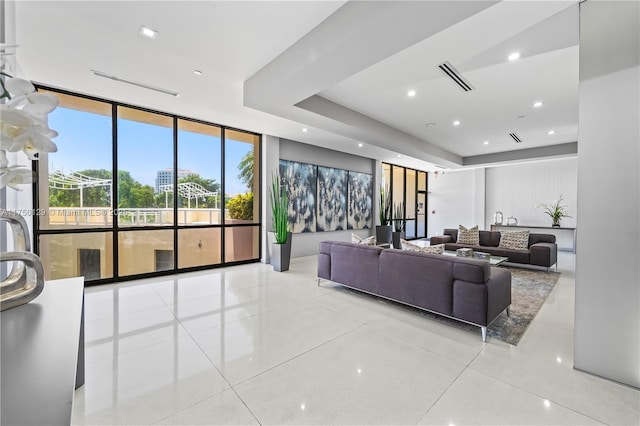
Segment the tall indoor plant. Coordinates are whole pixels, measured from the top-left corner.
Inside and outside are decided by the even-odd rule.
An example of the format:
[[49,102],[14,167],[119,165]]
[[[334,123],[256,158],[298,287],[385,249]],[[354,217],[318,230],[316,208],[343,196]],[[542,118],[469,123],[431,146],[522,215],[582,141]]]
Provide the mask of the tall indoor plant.
[[392,234],[393,247],[397,249],[401,249],[401,244],[400,240],[405,238],[406,220],[404,217],[404,203],[402,202],[394,205],[394,215],[393,217],[394,231]]
[[392,239],[392,229],[390,225],[391,217],[391,203],[390,190],[388,186],[380,186],[379,203],[379,215],[380,225],[376,226],[376,241],[379,243],[390,243]]
[[271,263],[275,271],[287,271],[290,265],[291,247],[291,238],[292,234],[289,230],[288,219],[288,196],[285,188],[282,186],[279,174],[273,173],[269,195],[272,214],[273,231],[275,236],[275,241],[272,245]]

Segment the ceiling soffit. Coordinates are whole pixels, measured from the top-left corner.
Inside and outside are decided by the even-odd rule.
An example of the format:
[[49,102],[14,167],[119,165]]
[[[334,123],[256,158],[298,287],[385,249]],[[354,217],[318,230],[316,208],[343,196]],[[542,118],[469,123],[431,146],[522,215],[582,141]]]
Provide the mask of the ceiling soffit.
[[[466,73],[490,67],[505,67],[504,51],[512,45],[529,45],[525,59],[529,60],[546,52],[570,48],[577,43],[577,28],[564,28],[575,2],[431,2],[348,2],[305,36],[247,80],[244,84],[244,105],[313,126],[373,145],[447,167],[459,167],[511,157],[495,150],[487,155],[451,145],[453,138],[431,139],[424,129],[413,129],[410,124],[388,117],[399,110],[393,102],[367,102],[366,91],[395,89],[397,93],[406,93],[406,82],[424,80],[445,79],[434,64],[452,58],[461,72]],[[566,117],[567,136],[545,147],[540,145],[523,149],[516,157],[531,156],[543,157],[563,155],[577,145],[577,119],[573,138],[572,117]],[[508,18],[508,23],[495,30],[488,30],[479,37],[471,37],[480,28],[485,28],[494,20]],[[529,4],[530,10],[522,9],[515,15],[513,3]],[[454,41],[463,37],[470,42],[461,49]],[[565,144],[564,149],[551,149],[558,143]],[[567,52],[565,60],[568,64],[574,59]],[[425,128],[426,121],[422,120],[418,124]],[[513,143],[503,150],[513,150]],[[500,135],[508,138],[509,130]],[[577,100],[577,78],[575,94]]]

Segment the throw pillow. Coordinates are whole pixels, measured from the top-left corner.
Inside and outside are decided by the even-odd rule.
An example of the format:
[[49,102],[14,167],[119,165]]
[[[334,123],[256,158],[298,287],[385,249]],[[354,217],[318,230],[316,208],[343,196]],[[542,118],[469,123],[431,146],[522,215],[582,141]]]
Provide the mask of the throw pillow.
[[443,254],[445,245],[441,244],[433,246],[421,246],[407,241],[403,239],[400,240],[402,250],[433,254]]
[[517,250],[528,250],[529,230],[520,230],[518,231],[501,231],[501,236],[498,248],[514,249]]
[[352,233],[351,238],[351,243],[362,245],[368,245],[375,246],[376,244],[376,237],[374,236],[369,237],[364,239]]
[[478,246],[479,244],[479,230],[477,225],[473,227],[468,229],[460,224],[458,229],[457,244],[464,244]]

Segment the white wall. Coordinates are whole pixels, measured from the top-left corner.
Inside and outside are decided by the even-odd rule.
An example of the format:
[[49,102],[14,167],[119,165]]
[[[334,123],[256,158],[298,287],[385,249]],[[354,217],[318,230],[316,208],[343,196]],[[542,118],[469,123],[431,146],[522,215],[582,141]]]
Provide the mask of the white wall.
[[639,127],[640,105],[640,2],[588,1],[580,4],[580,67],[578,205],[580,213],[578,224],[578,255],[576,261],[576,300],[574,338],[574,366],[579,369],[640,388],[640,144],[640,131]]
[[[280,159],[300,162],[355,171],[374,175],[374,185],[373,204],[377,203],[375,190],[378,186],[375,176],[376,166],[376,161],[368,158],[352,155],[294,141],[267,136],[264,140],[263,170],[269,170],[269,174],[262,179],[268,187],[271,182],[271,170],[278,171]],[[292,258],[318,254],[319,242],[329,240],[350,241],[352,232],[364,238],[374,234],[372,228],[362,230],[355,230],[324,232],[301,233],[292,235]],[[265,231],[262,262],[268,262],[269,258],[266,233],[271,230],[271,216],[267,190],[263,198],[266,200],[263,209],[265,216],[263,220]],[[374,214],[372,227],[375,227],[377,215],[377,210]]]
[[442,235],[444,228],[457,228],[459,224],[468,227],[478,225],[480,229],[484,229],[484,186],[485,180],[483,168],[482,169],[468,170],[438,173],[437,178],[434,173],[429,173],[428,180],[427,232],[427,236]]
[[261,220],[263,224],[263,231],[261,247],[261,262],[268,263],[270,259],[270,243],[267,237],[267,232],[271,231],[273,226],[272,221],[271,207],[269,200],[269,189],[272,183],[272,176],[279,171],[280,140],[276,137],[268,135],[263,135],[261,172],[262,174],[262,181],[266,189],[262,195],[261,199],[262,203],[262,216]]
[[577,177],[578,161],[576,157],[488,168],[486,172],[486,229],[490,229],[490,225],[494,222],[494,213],[500,210],[503,214],[503,224],[506,224],[509,216],[517,217],[518,225],[531,226],[551,226],[552,222],[550,217],[544,213],[544,208],[535,208],[539,203],[551,204],[561,196],[571,218],[563,218],[560,224],[564,227],[575,227],[577,216]]

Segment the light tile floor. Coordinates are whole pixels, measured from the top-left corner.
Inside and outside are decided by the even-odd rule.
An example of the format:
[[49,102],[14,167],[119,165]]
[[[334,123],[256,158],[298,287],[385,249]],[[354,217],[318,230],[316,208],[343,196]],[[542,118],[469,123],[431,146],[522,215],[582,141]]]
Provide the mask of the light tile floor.
[[480,332],[472,333],[430,320],[407,308],[349,291],[326,281],[316,286],[316,256],[294,259],[289,272],[275,273],[269,265],[255,264],[91,288],[86,290],[86,384],[75,393],[72,424],[426,424],[640,424],[640,395],[639,391],[573,369],[574,254],[561,252],[559,263],[561,278],[517,347],[493,340],[482,344]]

